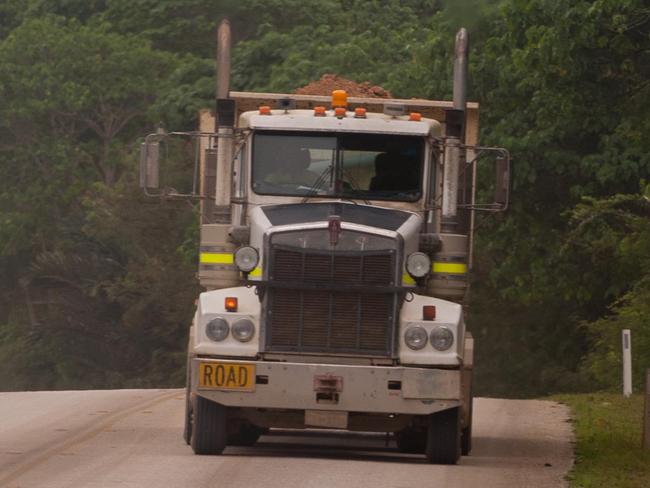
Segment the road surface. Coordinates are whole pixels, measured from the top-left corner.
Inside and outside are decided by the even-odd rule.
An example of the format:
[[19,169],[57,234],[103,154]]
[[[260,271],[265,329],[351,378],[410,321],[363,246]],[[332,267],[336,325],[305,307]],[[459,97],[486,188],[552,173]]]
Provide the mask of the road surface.
[[387,447],[384,435],[304,432],[294,435],[286,431],[273,431],[251,448],[227,448],[223,456],[195,456],[182,439],[184,394],[182,390],[110,390],[96,391],[0,393],[0,488],[71,488],[96,487],[163,488],[186,487],[263,488],[404,487],[524,487],[528,488],[565,486],[564,477],[572,465],[572,431],[565,406],[550,402],[513,400],[479,399],[475,400],[474,451],[456,466],[438,466],[426,464],[423,457],[400,454],[392,441]]

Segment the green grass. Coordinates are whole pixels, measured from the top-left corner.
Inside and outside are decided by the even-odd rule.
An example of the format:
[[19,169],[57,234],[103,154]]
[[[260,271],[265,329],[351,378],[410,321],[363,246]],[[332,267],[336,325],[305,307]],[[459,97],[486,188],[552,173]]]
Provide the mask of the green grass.
[[642,395],[634,395],[628,399],[619,394],[581,394],[579,395],[559,395],[551,399],[570,405],[573,412],[576,436],[576,464],[569,476],[572,487],[586,488],[599,487],[646,488],[650,487],[650,451],[642,448],[642,434],[644,399]]

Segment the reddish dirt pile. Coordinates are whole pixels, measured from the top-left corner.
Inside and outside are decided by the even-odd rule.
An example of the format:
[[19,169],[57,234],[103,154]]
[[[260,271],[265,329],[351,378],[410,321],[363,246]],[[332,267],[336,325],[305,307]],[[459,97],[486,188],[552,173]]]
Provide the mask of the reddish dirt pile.
[[380,98],[392,98],[391,93],[380,86],[372,85],[368,82],[358,83],[338,76],[334,74],[324,74],[321,79],[310,83],[303,87],[296,90],[294,93],[304,95],[330,95],[333,90],[341,89],[346,91],[349,97]]

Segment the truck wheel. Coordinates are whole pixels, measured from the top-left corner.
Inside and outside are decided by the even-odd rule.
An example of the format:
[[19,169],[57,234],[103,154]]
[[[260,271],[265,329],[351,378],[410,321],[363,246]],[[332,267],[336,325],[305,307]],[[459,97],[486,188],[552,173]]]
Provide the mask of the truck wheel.
[[461,434],[461,452],[464,457],[470,454],[472,447],[472,426],[473,422],[472,418],[473,414],[473,398],[474,397],[470,398],[469,411],[469,424],[462,429]]
[[399,451],[404,453],[421,454],[425,452],[427,440],[427,434],[426,430],[419,430],[411,428],[407,428],[397,432],[396,431],[395,436],[396,443]]
[[250,446],[254,445],[262,434],[262,430],[254,425],[246,422],[245,423],[241,423],[235,426],[235,430],[233,432],[229,432],[227,442],[228,445],[241,446]]
[[190,399],[189,384],[186,388],[185,416],[184,430],[183,437],[186,443],[190,446],[192,434],[192,407]]
[[226,407],[217,403],[196,395],[193,402],[191,446],[195,454],[221,454],[226,446],[227,431],[226,430]]
[[429,425],[427,433],[426,458],[430,463],[451,465],[456,464],[461,455],[460,409],[458,407],[431,414],[429,420]]
[[188,445],[190,445],[192,434],[192,407],[190,391],[191,391],[191,380],[190,363],[188,357],[186,379],[185,404],[185,417],[183,438]]

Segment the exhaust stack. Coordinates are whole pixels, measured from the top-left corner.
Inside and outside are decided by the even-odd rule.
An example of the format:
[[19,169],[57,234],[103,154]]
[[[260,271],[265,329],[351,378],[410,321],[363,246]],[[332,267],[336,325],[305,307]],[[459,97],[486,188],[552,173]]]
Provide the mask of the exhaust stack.
[[442,214],[441,233],[456,233],[458,226],[458,193],[460,169],[462,164],[463,153],[461,146],[464,141],[465,121],[466,113],[469,42],[468,34],[465,28],[461,28],[456,36],[453,78],[453,110],[446,110],[446,136],[447,140],[445,152],[445,162],[443,178]]
[[215,222],[227,223],[230,221],[230,211],[232,180],[233,133],[235,112],[234,101],[229,98],[230,72],[231,57],[230,53],[231,47],[231,33],[229,20],[225,19],[219,24],[217,36],[216,84],[215,88],[216,96],[216,120],[218,141],[215,195]]
[[215,86],[216,99],[223,99],[228,98],[229,93],[230,73],[231,58],[230,54],[231,46],[231,35],[230,24],[227,19],[223,19],[218,26],[217,39],[217,50]]
[[464,300],[468,287],[467,275],[468,269],[469,242],[467,232],[459,218],[458,209],[459,188],[462,171],[465,164],[465,151],[462,146],[465,139],[469,42],[468,33],[463,27],[456,35],[453,77],[453,108],[445,111],[445,137],[442,200],[440,231],[441,248],[434,256],[433,273],[427,285],[427,290],[431,295],[459,302]]

